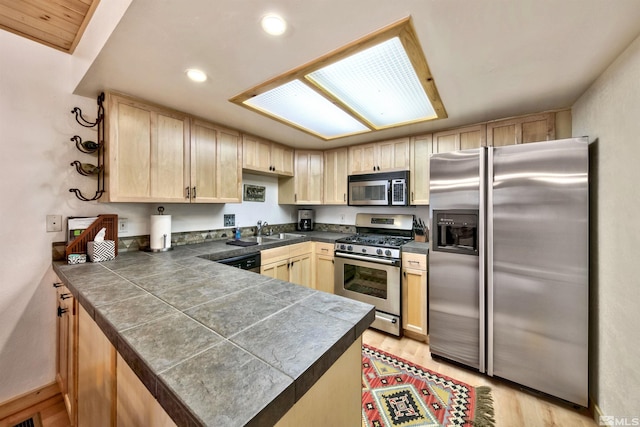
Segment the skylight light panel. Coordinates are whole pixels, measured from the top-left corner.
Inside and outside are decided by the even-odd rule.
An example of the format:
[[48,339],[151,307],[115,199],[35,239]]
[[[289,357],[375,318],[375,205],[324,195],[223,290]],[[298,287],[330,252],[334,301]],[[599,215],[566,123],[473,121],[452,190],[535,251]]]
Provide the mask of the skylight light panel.
[[276,117],[284,121],[306,129],[311,132],[328,139],[369,131],[367,127],[299,80],[294,80],[244,101],[244,103],[265,113]]
[[396,22],[289,71],[232,97],[230,101],[308,133],[326,140],[432,120],[446,118],[447,114],[409,16]]
[[377,128],[397,125],[403,123],[433,119],[437,116],[398,37],[391,39],[306,75],[312,82],[322,88]]

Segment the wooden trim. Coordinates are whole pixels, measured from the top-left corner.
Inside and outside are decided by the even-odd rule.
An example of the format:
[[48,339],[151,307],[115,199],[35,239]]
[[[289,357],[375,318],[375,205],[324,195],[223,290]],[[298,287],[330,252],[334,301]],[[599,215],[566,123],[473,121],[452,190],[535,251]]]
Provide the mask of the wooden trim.
[[40,403],[55,396],[60,394],[60,390],[56,381],[13,398],[5,402],[0,404],[0,420]]

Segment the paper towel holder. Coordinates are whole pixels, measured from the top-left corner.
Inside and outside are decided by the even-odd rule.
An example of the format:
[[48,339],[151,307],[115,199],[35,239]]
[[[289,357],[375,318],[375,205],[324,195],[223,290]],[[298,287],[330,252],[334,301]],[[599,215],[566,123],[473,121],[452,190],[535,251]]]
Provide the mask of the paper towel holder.
[[[163,247],[161,248],[152,249],[150,246],[141,247],[143,248],[140,249],[146,252],[164,252],[168,251],[173,250],[172,246],[167,247],[167,238],[172,238],[169,236],[166,235],[168,234],[163,234]],[[164,215],[164,207],[160,205],[157,209],[159,215]]]

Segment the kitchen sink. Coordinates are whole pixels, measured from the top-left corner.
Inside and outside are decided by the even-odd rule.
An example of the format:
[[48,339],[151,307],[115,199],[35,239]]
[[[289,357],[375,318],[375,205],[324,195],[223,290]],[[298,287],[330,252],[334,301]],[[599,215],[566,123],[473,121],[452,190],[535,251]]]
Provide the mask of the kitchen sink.
[[253,243],[254,242],[258,244],[267,244],[265,243],[280,241],[304,237],[305,236],[301,234],[289,233],[281,233],[268,236],[252,236],[242,237],[239,241],[249,242]]
[[305,236],[301,234],[289,233],[278,233],[280,234],[276,234],[269,236],[265,236],[266,239],[275,240],[282,240],[298,238],[304,237]]

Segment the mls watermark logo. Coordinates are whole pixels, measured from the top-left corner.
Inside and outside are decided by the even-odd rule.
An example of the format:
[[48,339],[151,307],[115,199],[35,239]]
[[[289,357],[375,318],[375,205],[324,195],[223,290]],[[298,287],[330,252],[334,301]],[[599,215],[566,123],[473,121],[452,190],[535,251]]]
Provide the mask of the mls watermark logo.
[[621,426],[640,426],[640,417],[627,417],[605,416],[599,416],[599,425],[602,426],[612,427]]

